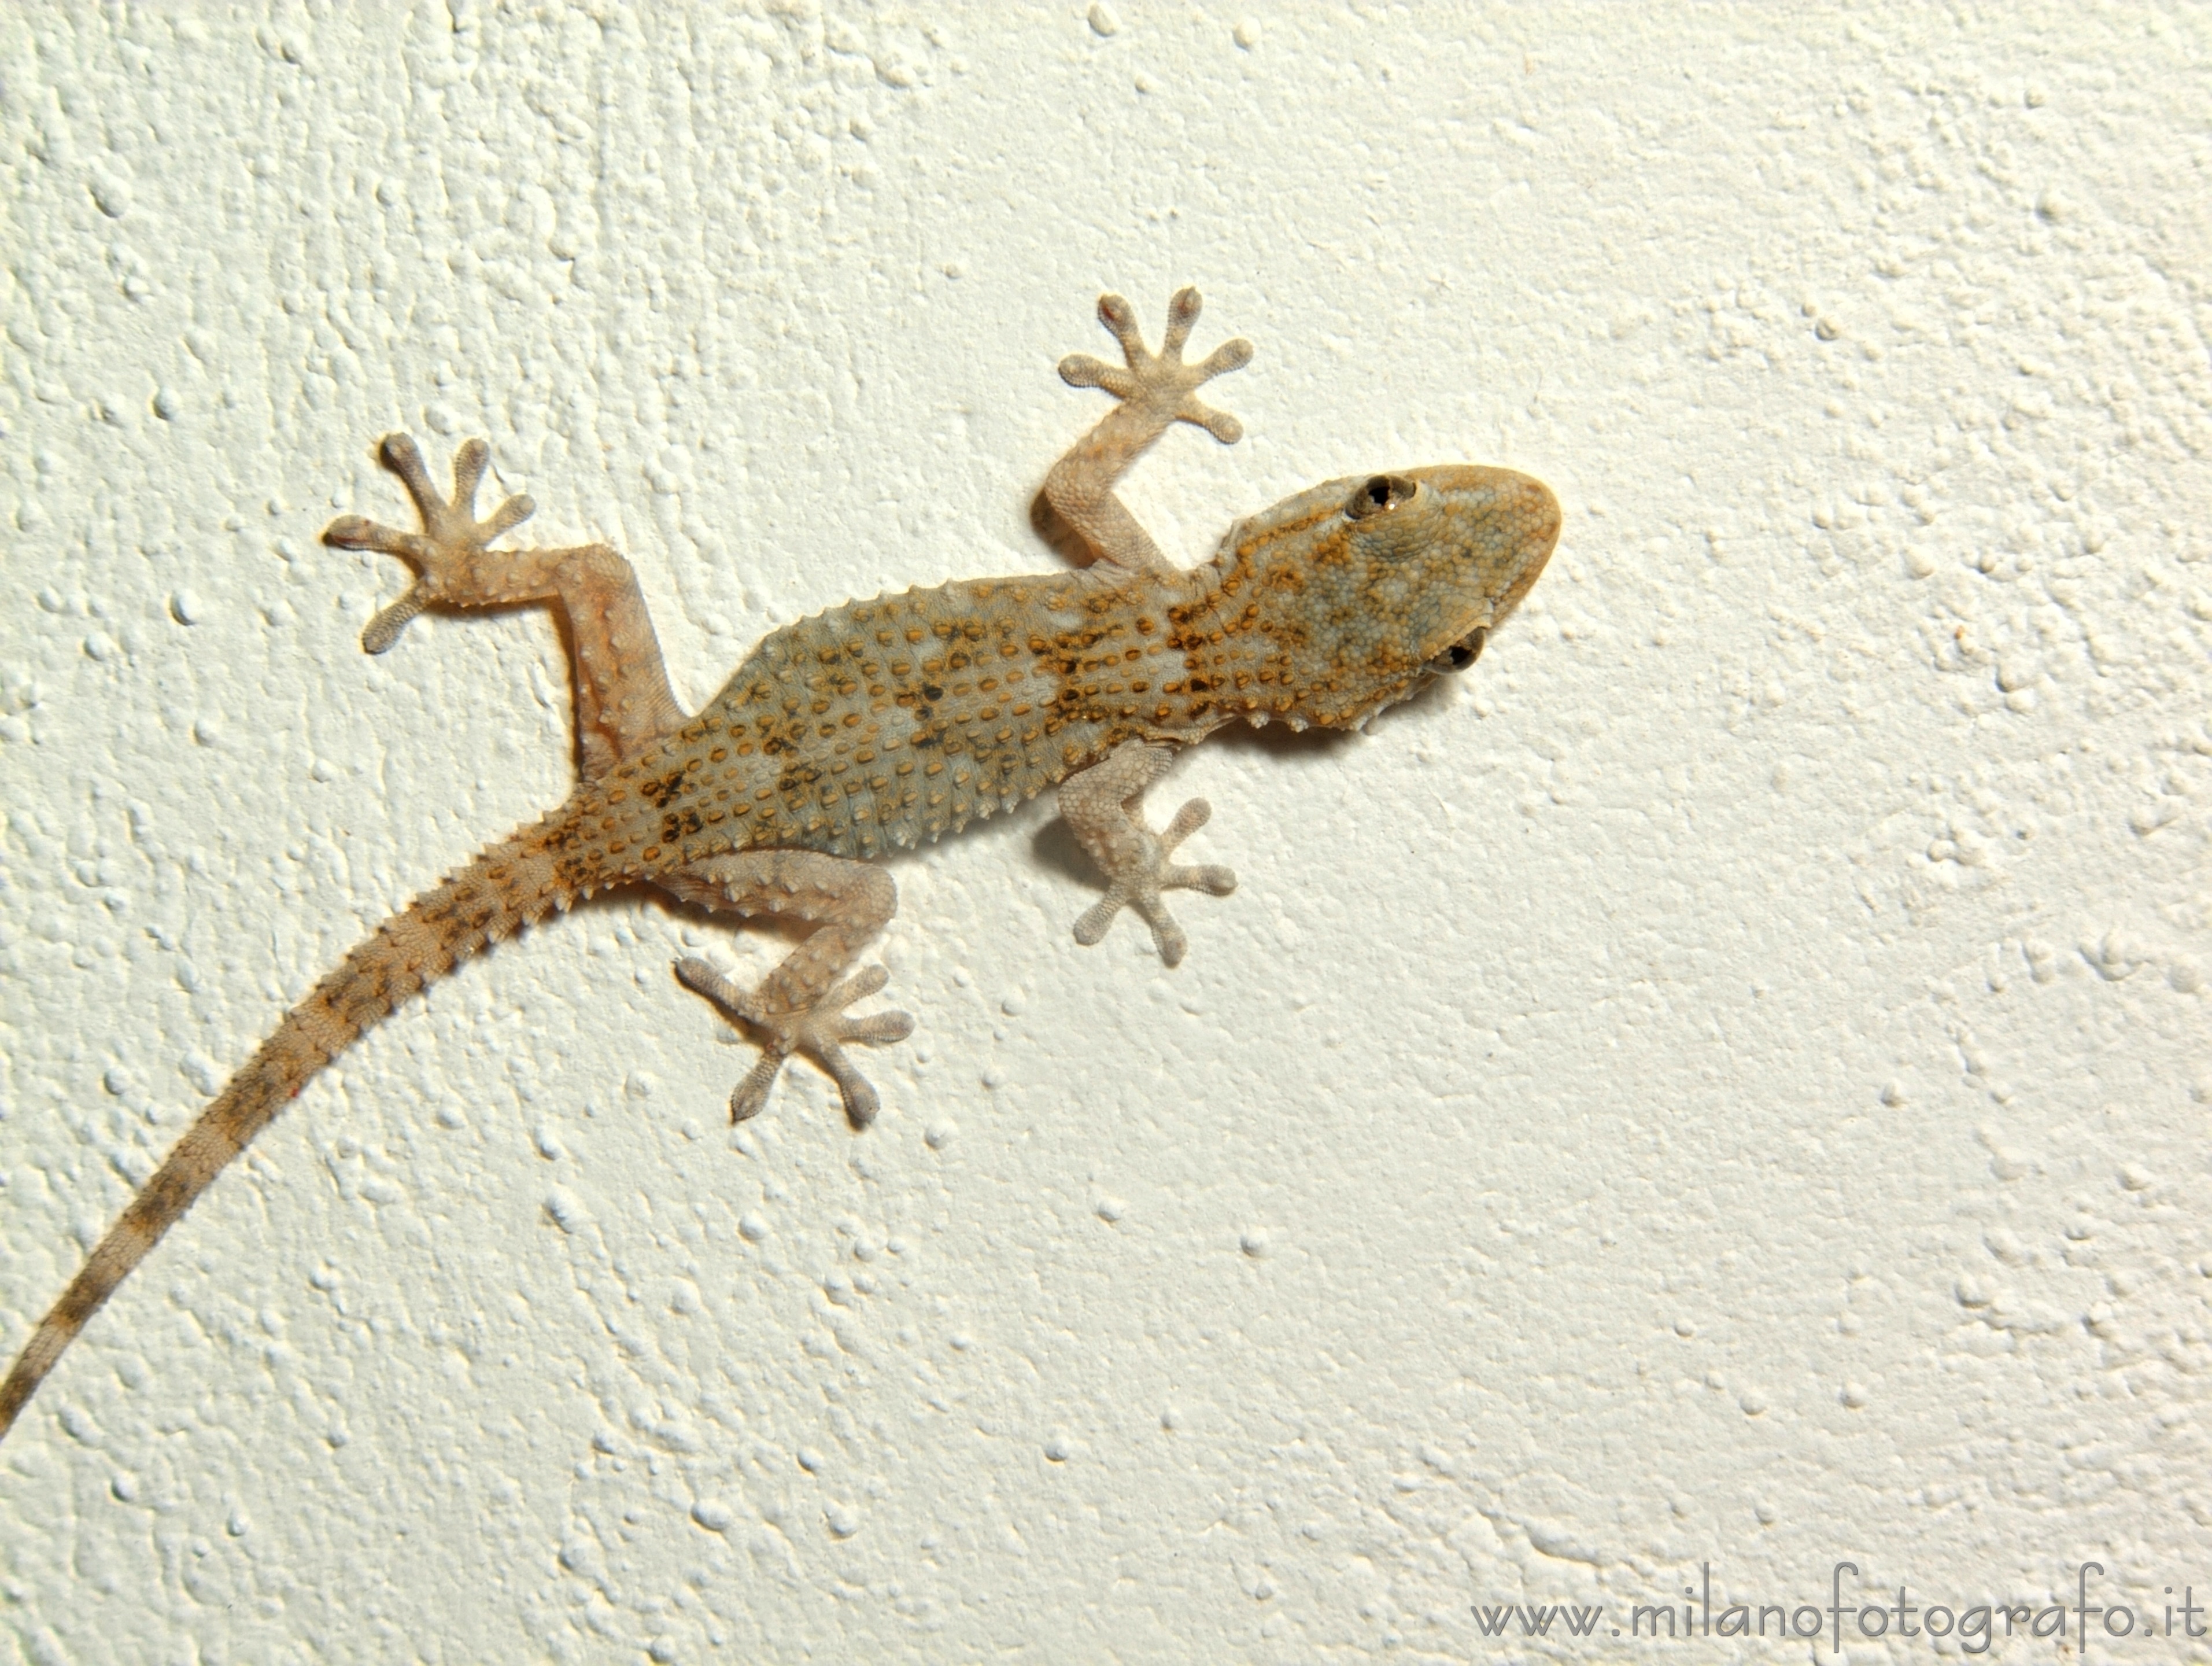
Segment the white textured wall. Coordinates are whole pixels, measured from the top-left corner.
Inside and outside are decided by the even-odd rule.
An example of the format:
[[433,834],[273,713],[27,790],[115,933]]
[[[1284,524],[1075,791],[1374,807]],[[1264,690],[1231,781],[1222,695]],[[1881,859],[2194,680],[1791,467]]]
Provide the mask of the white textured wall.
[[[0,1451],[0,1658],[54,1661],[1504,1658],[1474,1604],[1603,1602],[1600,1631],[1713,1573],[1717,1596],[1825,1604],[1836,1560],[1856,1600],[2069,1602],[2084,1558],[2094,1602],[2158,1607],[2211,1585],[2212,1233],[2205,1139],[2212,1096],[2212,26],[2203,10],[2012,5],[1966,27],[1937,10],[1316,9],[1156,3],[899,11],[798,3],[744,15],[617,6],[14,8],[0,24],[0,580],[2,1343],[11,1351],[199,1101],[369,925],[481,843],[559,800],[568,776],[564,661],[543,616],[426,619],[381,661],[356,646],[400,567],[318,544],[334,513],[400,514],[370,446],[404,425],[438,454],[480,433],[550,537],[608,536],[637,564],[683,696],[698,702],[764,629],[880,587],[1051,566],[1025,512],[1050,460],[1105,408],[1053,375],[1111,285],[1157,330],[1174,283],[1204,287],[1200,344],[1246,333],[1258,358],[1218,392],[1250,434],[1234,451],[1181,429],[1141,466],[1130,497],[1176,555],[1313,479],[1391,465],[1498,461],[1547,478],[1567,514],[1550,572],[1476,672],[1352,739],[1226,738],[1182,763],[1154,807],[1210,796],[1201,857],[1239,867],[1232,899],[1184,898],[1190,960],[1164,973],[1131,921],[1089,952],[1068,931],[1095,891],[1043,806],[896,864],[903,909],[880,948],[915,1037],[872,1058],[886,1115],[856,1139],[806,1067],[734,1138],[721,1106],[750,1057],[669,974],[684,944],[757,971],[778,951],[625,897],[532,933],[393,1018],[282,1117],[96,1321]],[[1929,1641],[1856,1642],[1853,1659],[1933,1657]]]

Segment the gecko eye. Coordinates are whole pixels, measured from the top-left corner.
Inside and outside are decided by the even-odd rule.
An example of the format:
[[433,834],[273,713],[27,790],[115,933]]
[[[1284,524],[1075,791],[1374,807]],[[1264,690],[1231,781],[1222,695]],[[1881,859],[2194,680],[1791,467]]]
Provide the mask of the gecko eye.
[[1474,664],[1480,656],[1486,641],[1488,631],[1486,627],[1479,627],[1460,641],[1454,644],[1430,662],[1430,669],[1441,672],[1454,672],[1463,670]]
[[1357,520],[1388,512],[1412,499],[1418,489],[1417,483],[1402,477],[1377,475],[1363,483],[1345,504],[1343,512],[1347,519]]

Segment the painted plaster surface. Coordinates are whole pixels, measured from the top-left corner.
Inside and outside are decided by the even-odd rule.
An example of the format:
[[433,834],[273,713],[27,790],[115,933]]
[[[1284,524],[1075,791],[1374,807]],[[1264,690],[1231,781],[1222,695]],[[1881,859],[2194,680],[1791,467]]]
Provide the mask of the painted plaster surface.
[[[852,594],[1054,564],[1028,520],[1043,471],[1103,404],[1054,378],[1110,286],[1156,330],[1176,283],[1206,291],[1195,349],[1243,333],[1257,358],[1218,392],[1249,437],[1169,436],[1128,493],[1171,556],[1198,559],[1235,518],[1333,475],[1467,459],[1538,475],[1565,506],[1559,553],[1476,669],[1353,738],[1225,737],[1188,756],[1155,798],[1213,802],[1188,859],[1236,866],[1237,894],[1182,903],[1190,957],[1170,973],[1133,927],[1085,951],[1069,927],[1098,893],[1045,804],[894,863],[903,908],[879,949],[915,1036],[870,1058],[884,1114],[859,1138],[806,1067],[741,1132],[722,1108],[752,1057],[670,973],[687,952],[757,976],[781,945],[617,897],[506,945],[398,1015],[307,1091],[122,1290],[0,1448],[0,1660],[1620,1659],[1635,1605],[1820,1607],[1854,1661],[1935,1657],[1926,1608],[2087,1602],[2089,1657],[2208,1659],[2166,1607],[2212,1594],[2212,27],[2202,9],[2018,5],[1969,23],[1924,5],[1833,12],[1209,7],[1109,0],[1094,8],[15,7],[0,27],[0,1341],[11,1352],[203,1098],[376,919],[565,792],[570,764],[564,660],[542,614],[425,619],[380,660],[357,649],[399,566],[318,544],[334,514],[401,514],[373,442],[404,426],[438,459],[478,434],[546,537],[607,537],[639,568],[682,698],[703,701],[761,632]],[[1699,1658],[1775,1658],[1768,1644],[1699,1637]]]

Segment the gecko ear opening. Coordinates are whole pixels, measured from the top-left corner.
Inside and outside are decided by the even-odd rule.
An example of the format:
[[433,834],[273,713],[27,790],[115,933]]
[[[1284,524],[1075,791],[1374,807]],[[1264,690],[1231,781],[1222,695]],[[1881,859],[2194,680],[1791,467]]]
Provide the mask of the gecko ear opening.
[[1364,482],[1345,503],[1343,512],[1348,520],[1358,520],[1388,512],[1411,500],[1418,489],[1418,483],[1400,476],[1377,475]]
[[1468,635],[1431,660],[1430,668],[1433,671],[1448,673],[1462,671],[1473,665],[1480,656],[1486,641],[1488,628],[1478,627]]

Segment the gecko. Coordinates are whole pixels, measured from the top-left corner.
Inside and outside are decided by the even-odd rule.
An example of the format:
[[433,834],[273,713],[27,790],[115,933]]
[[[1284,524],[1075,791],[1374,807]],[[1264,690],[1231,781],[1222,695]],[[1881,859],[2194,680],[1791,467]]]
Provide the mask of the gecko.
[[1142,803],[1177,751],[1233,722],[1350,728],[1474,661],[1544,569],[1561,527],[1558,502],[1540,481],[1498,467],[1449,465],[1328,480],[1232,526],[1210,561],[1188,570],[1170,562],[1114,489],[1137,458],[1179,421],[1233,445],[1243,425],[1195,397],[1202,384],[1250,362],[1250,344],[1232,338],[1194,364],[1182,357],[1201,300],[1188,287],[1171,298],[1161,350],[1147,350],[1128,301],[1108,293],[1097,308],[1125,364],[1073,354],[1058,366],[1065,383],[1106,391],[1116,403],[1048,471],[1042,496],[1091,558],[1060,574],[964,581],[848,602],[769,634],[696,715],[678,704],[635,570],[606,543],[521,550],[489,547],[535,513],[526,495],[475,518],[489,447],[471,438],[453,455],[452,496],[441,496],[409,435],[386,435],[378,455],[411,498],[422,529],[405,532],[346,514],[322,533],[329,546],[399,556],[414,582],[363,631],[368,653],[386,653],[422,611],[547,604],[562,616],[572,662],[579,782],[563,805],[483,852],[383,923],[303,999],[212,1100],[100,1239],[0,1382],[0,1437],[104,1301],[240,1151],[319,1071],[404,1001],[490,945],[597,891],[642,885],[714,914],[781,916],[809,930],[750,991],[697,956],[678,961],[675,976],[760,1043],[761,1055],[729,1102],[734,1122],[759,1114],[785,1061],[803,1055],[833,1078],[854,1132],[874,1121],[880,1101],[846,1049],[899,1042],[914,1026],[904,1012],[848,1012],[888,982],[883,968],[854,964],[896,912],[894,881],[869,859],[942,836],[1055,787],[1057,808],[1108,887],[1073,927],[1079,943],[1095,945],[1125,908],[1148,923],[1161,961],[1175,967],[1188,944],[1162,893],[1232,891],[1232,871],[1170,860],[1211,812],[1194,798],[1156,831]]

